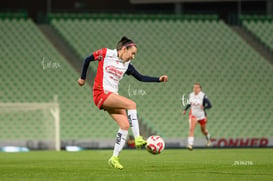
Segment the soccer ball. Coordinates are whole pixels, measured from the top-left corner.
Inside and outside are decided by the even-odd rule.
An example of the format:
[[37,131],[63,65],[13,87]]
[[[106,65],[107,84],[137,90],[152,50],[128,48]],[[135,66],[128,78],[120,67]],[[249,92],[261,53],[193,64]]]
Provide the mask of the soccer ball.
[[163,151],[165,147],[165,143],[163,139],[159,136],[152,135],[154,136],[150,136],[147,140],[146,149],[149,153],[154,154],[159,154]]

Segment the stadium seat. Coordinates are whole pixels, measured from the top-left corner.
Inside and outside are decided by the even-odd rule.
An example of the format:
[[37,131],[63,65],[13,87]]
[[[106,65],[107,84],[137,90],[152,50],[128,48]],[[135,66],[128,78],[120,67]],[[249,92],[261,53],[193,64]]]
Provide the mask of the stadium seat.
[[[116,16],[112,19],[109,15],[79,16],[75,17],[70,14],[59,14],[50,16],[51,24],[69,44],[83,59],[92,52],[103,47],[115,48],[117,42],[124,34],[136,41],[138,52],[132,64],[143,74],[154,76],[165,74],[169,76],[169,83],[142,83],[129,76],[125,76],[121,83],[119,93],[137,102],[138,116],[154,132],[168,138],[179,138],[187,136],[188,130],[188,116],[182,116],[181,97],[184,93],[186,97],[192,90],[193,82],[200,82],[204,91],[212,102],[213,108],[208,111],[208,128],[214,138],[225,137],[239,137],[272,136],[270,121],[272,114],[273,84],[271,84],[273,75],[273,67],[262,57],[229,28],[224,22],[212,17],[208,21],[199,17],[181,18],[175,18],[139,16],[127,18]],[[71,139],[113,138],[118,127],[114,121],[106,114],[94,106],[89,86],[79,87],[76,82],[79,75],[48,41],[31,20],[22,19],[0,19],[0,26],[1,32],[0,77],[10,77],[10,81],[1,80],[0,102],[49,102],[53,100],[53,96],[57,94],[61,109],[61,136],[62,140]],[[25,137],[32,138],[41,136],[42,131],[37,125],[42,124],[45,115],[41,112],[31,113],[0,114],[1,125],[0,130],[0,139],[7,139]],[[259,22],[250,20],[242,23],[266,44],[271,48],[272,21],[265,21]],[[49,68],[44,70],[43,63],[58,62],[62,67],[58,69]],[[90,66],[94,71],[97,67],[97,62],[92,62]],[[202,133],[196,128],[196,137],[203,137]],[[6,130],[17,130],[15,135]],[[37,130],[35,131],[21,131],[18,130]]]
[[[203,90],[207,93],[213,104],[213,109],[208,111],[209,119],[208,127],[214,137],[238,137],[242,135],[251,137],[257,135],[255,130],[243,129],[247,124],[256,125],[263,124],[266,119],[256,120],[265,116],[273,108],[270,104],[270,99],[262,99],[264,90],[273,90],[273,85],[267,83],[273,75],[272,66],[262,57],[258,54],[223,22],[216,19],[208,21],[200,20],[194,21],[185,19],[181,20],[140,18],[136,19],[96,18],[92,17],[84,20],[74,19],[62,20],[54,19],[50,22],[78,53],[83,58],[91,52],[103,47],[114,48],[118,40],[124,35],[136,41],[138,48],[138,53],[133,63],[141,73],[154,76],[165,74],[169,75],[169,82],[165,84],[155,84],[141,83],[135,80],[130,76],[125,76],[120,85],[120,94],[130,98],[137,103],[138,112],[143,121],[156,132],[170,138],[186,137],[188,130],[188,116],[182,116],[181,98],[182,94],[190,94],[193,82],[200,82],[203,86]],[[128,95],[129,85],[132,90],[144,90],[147,95]],[[255,115],[247,114],[256,108],[260,110]],[[97,63],[92,61],[91,67],[96,71]],[[199,129],[195,132],[197,137],[203,137]],[[272,92],[268,92],[268,96],[272,98]],[[265,135],[273,135],[270,131]],[[263,132],[268,129],[263,128]]]
[[[63,140],[76,138],[85,139],[91,139],[97,137],[113,138],[112,132],[118,129],[116,125],[107,114],[101,114],[92,102],[91,87],[87,85],[83,87],[79,87],[76,81],[80,75],[71,66],[56,50],[40,31],[32,21],[28,19],[0,19],[1,38],[0,47],[1,47],[0,76],[4,78],[1,82],[0,102],[53,102],[53,95],[58,95],[58,99],[61,111],[61,137]],[[5,139],[28,138],[39,138],[46,135],[46,130],[41,130],[40,124],[45,124],[45,116],[41,110],[37,112],[21,113],[15,113],[11,115],[7,113],[0,114],[1,125],[0,126],[0,140]],[[42,67],[44,63],[56,63],[60,64],[60,68],[55,69],[51,65],[47,68]],[[102,123],[107,122],[102,129],[98,129],[92,125],[97,122]],[[4,125],[8,125],[9,129],[5,129]]]
[[273,31],[273,19],[272,17],[260,16],[242,16],[241,19],[243,27],[244,27],[253,34],[263,43],[273,51],[273,39],[272,35]]

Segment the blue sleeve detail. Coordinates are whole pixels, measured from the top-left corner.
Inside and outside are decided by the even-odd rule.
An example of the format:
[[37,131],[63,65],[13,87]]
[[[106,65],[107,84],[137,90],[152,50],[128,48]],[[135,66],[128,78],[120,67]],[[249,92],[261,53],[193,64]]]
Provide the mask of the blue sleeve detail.
[[191,104],[187,104],[184,110],[187,111],[191,106]]
[[95,61],[93,54],[85,58],[82,68],[81,79],[84,79],[85,81],[87,72],[90,62],[92,61]]
[[205,94],[203,102],[204,109],[208,109],[212,108],[212,105],[207,96]]
[[143,75],[138,72],[131,63],[130,63],[126,72],[124,72],[128,75],[131,75],[138,80],[144,82],[160,82],[159,77],[152,77]]

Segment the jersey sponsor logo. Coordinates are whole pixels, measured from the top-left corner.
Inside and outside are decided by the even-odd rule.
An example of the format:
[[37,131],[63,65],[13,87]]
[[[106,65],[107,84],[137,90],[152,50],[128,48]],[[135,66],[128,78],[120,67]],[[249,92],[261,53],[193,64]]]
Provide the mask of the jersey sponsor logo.
[[197,102],[191,102],[191,105],[194,106],[200,106],[201,104]]
[[109,78],[115,81],[118,81],[118,79],[112,76],[109,77]]
[[107,73],[108,71],[108,73],[113,75],[117,77],[119,79],[121,79],[123,74],[123,72],[119,70],[114,66],[112,65],[107,66],[105,69]]

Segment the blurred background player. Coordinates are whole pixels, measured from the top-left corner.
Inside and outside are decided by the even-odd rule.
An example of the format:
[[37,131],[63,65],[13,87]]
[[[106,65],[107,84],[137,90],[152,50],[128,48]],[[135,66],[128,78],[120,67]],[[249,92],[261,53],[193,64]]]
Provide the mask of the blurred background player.
[[191,150],[193,149],[194,137],[194,130],[198,121],[199,125],[200,123],[201,130],[204,135],[205,135],[207,142],[207,146],[210,146],[211,142],[210,137],[210,135],[206,127],[207,120],[206,109],[210,109],[212,106],[208,98],[205,94],[205,93],[201,91],[201,86],[198,82],[193,85],[193,91],[189,96],[189,102],[186,106],[183,113],[185,115],[187,110],[190,108],[189,119],[189,128],[188,143],[187,147],[190,151]]
[[140,81],[145,82],[167,82],[168,78],[166,75],[159,77],[152,77],[141,75],[134,67],[130,62],[134,59],[137,52],[137,47],[135,43],[131,40],[126,37],[122,37],[122,38],[118,43],[116,49],[113,50],[105,48],[96,51],[85,59],[83,65],[81,77],[78,79],[78,83],[81,87],[85,84],[86,74],[90,61],[98,61],[98,66],[94,84],[93,89],[93,99],[96,106],[100,109],[107,111],[110,115],[117,123],[119,127],[116,138],[116,142],[114,146],[113,156],[109,159],[108,164],[112,167],[120,169],[124,167],[120,164],[118,156],[120,152],[123,148],[125,144],[129,129],[130,125],[135,139],[135,146],[140,148],[147,143],[140,134],[139,131],[139,125],[137,116],[136,103],[129,99],[118,94],[119,81],[123,78],[124,74],[131,75]]

